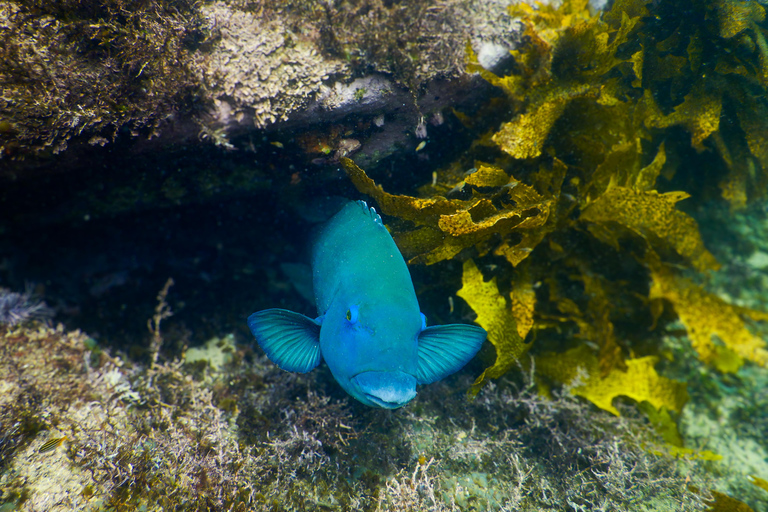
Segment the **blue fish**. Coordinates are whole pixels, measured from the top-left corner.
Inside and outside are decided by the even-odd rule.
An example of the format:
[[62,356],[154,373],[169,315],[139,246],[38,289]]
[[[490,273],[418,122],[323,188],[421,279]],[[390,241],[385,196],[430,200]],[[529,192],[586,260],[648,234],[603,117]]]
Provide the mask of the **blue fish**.
[[461,369],[479,350],[486,337],[486,330],[476,326],[458,324],[426,327],[426,317],[421,312],[406,263],[378,214],[363,201],[348,203],[319,230],[312,249],[313,286],[318,317],[314,319],[284,309],[270,309],[254,313],[248,319],[248,326],[270,360],[285,371],[306,373],[325,361],[336,380],[347,393],[366,405],[390,409],[402,407],[415,397],[417,384],[433,383]]

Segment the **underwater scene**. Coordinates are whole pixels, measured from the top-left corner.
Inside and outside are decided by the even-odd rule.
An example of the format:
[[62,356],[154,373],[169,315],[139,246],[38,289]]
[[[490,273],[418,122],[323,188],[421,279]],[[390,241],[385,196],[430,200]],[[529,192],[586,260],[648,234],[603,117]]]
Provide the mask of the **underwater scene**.
[[768,2],[753,0],[140,0],[0,0],[0,511],[102,511],[655,511],[768,512]]

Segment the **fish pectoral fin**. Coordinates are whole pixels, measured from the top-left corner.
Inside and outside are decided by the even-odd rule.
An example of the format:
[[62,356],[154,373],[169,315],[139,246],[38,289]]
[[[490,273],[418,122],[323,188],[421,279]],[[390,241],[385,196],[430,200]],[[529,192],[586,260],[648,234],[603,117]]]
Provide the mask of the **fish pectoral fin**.
[[282,369],[291,372],[306,373],[318,366],[321,360],[321,354],[319,340],[320,327],[319,323],[303,315],[291,311],[280,309],[269,309],[251,314],[247,321],[249,327],[255,338],[270,360]]
[[479,350],[487,336],[486,330],[476,326],[459,324],[451,324],[428,327],[422,330],[418,339],[418,366],[416,378],[419,384],[427,384],[435,382],[461,369]]

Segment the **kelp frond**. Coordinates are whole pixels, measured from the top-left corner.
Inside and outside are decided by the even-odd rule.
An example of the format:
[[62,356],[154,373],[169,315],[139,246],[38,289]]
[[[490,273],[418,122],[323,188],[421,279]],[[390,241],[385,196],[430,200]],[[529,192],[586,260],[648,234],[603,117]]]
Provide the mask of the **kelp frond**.
[[[768,176],[768,147],[762,135],[768,131],[768,57],[764,7],[754,2],[684,0],[685,7],[634,0],[616,0],[610,11],[591,17],[586,0],[564,0],[560,8],[519,3],[509,10],[524,25],[523,45],[513,51],[516,72],[502,77],[480,67],[470,49],[469,68],[503,90],[516,111],[494,134],[486,134],[463,158],[437,174],[436,182],[421,188],[419,197],[388,194],[348,158],[341,162],[357,188],[377,201],[399,246],[412,263],[432,264],[456,258],[464,262],[462,287],[457,293],[475,312],[496,350],[496,361],[479,377],[473,389],[509,370],[528,353],[542,375],[564,384],[602,408],[617,413],[611,401],[621,395],[677,412],[686,398],[684,386],[656,374],[657,350],[652,332],[664,299],[684,324],[700,361],[722,371],[734,371],[747,360],[764,366],[768,361],[765,343],[747,329],[743,316],[766,320],[767,314],[732,307],[683,275],[715,271],[720,265],[706,247],[694,218],[680,208],[680,202],[705,200],[719,194],[736,208],[765,193]],[[489,162],[488,144],[495,143],[499,155]],[[494,278],[487,282],[482,274],[492,266]],[[684,164],[693,160],[706,163],[704,169]]]

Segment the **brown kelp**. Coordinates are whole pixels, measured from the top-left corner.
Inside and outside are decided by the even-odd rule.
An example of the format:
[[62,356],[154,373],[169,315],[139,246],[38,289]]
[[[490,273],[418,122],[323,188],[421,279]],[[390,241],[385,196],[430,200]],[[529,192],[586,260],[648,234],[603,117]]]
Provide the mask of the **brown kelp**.
[[[499,129],[480,137],[465,157],[442,171],[414,197],[388,194],[349,159],[342,162],[358,190],[375,198],[384,214],[394,217],[389,228],[412,263],[432,264],[454,258],[464,260],[463,285],[457,294],[471,306],[496,349],[496,361],[475,382],[474,392],[490,378],[501,376],[528,353],[534,353],[538,376],[573,385],[573,391],[616,415],[611,399],[620,395],[678,412],[688,397],[684,384],[659,376],[655,369],[659,348],[650,329],[678,315],[701,361],[725,372],[734,372],[747,360],[764,366],[768,358],[765,343],[746,328],[746,318],[765,320],[767,314],[733,306],[705,290],[702,279],[721,266],[704,245],[696,220],[679,206],[680,200],[701,201],[720,196],[739,209],[765,191],[768,157],[759,134],[767,129],[765,93],[768,66],[763,7],[753,2],[690,0],[674,7],[635,0],[617,0],[609,12],[591,16],[585,0],[565,0],[559,8],[521,3],[509,8],[524,26],[523,44],[513,52],[516,66],[502,77],[480,67],[470,50],[470,68],[504,91],[512,107],[512,116]],[[494,280],[485,281],[482,269],[492,269]]]

